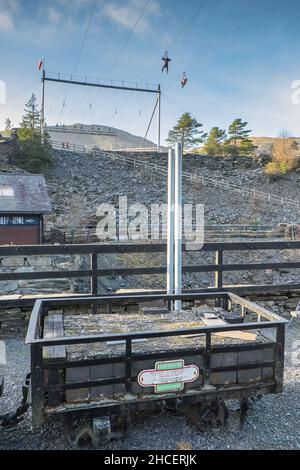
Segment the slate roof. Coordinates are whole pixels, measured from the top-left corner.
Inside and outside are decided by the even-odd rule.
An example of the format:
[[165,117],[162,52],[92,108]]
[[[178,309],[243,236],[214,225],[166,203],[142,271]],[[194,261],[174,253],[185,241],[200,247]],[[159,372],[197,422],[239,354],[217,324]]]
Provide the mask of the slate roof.
[[[52,211],[51,203],[46,186],[44,176],[40,175],[29,175],[7,174],[0,174],[0,213],[13,213],[20,214],[24,213],[31,214],[40,214],[51,213]],[[1,195],[1,190],[6,189],[10,190],[13,189],[13,196]]]

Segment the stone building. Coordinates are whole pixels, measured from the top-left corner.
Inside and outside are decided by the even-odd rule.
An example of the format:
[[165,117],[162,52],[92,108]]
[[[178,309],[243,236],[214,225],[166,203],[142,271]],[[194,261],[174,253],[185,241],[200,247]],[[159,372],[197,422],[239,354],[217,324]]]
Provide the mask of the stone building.
[[51,204],[46,186],[45,180],[42,175],[0,174],[0,245],[10,244],[23,245],[39,244],[43,243],[44,221],[44,215],[52,212]]

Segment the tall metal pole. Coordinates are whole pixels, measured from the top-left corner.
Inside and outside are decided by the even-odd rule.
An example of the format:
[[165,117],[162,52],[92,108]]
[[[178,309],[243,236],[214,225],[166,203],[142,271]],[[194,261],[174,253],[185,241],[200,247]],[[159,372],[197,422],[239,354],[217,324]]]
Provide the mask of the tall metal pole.
[[[182,224],[182,156],[182,143],[177,143],[175,147],[175,194],[174,229],[175,262],[174,263],[174,273],[175,295],[182,295]],[[181,311],[182,302],[177,300],[175,303],[175,311]]]
[[44,136],[45,118],[45,70],[43,67],[42,85],[42,100],[41,119],[41,135],[42,143],[44,143]]
[[174,295],[174,200],[175,178],[175,153],[174,149],[169,148],[168,165],[168,201],[167,224],[167,295]]
[[161,148],[161,88],[159,84],[158,89],[158,142],[157,151],[160,152]]

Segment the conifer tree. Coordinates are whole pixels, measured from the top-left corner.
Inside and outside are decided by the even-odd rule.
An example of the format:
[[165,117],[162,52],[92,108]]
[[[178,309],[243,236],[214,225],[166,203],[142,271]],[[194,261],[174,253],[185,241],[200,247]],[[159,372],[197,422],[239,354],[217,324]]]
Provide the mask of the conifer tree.
[[171,145],[177,142],[181,143],[183,147],[183,150],[191,149],[202,143],[205,138],[206,138],[206,134],[201,130],[202,124],[198,123],[196,119],[191,117],[191,113],[185,112],[179,119],[173,129],[169,131],[167,142]]

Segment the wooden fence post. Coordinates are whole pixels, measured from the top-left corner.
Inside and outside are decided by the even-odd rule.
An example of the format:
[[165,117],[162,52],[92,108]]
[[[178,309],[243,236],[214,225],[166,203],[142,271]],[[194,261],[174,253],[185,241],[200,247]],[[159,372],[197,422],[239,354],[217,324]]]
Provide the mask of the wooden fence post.
[[[90,256],[90,269],[92,270],[91,283],[91,295],[96,296],[98,295],[98,276],[93,274],[98,268],[98,258],[97,253],[93,252]],[[92,312],[93,314],[97,313],[97,304],[93,302],[92,307]]]
[[223,273],[221,269],[220,268],[222,267],[223,263],[223,251],[219,250],[217,251],[216,252],[216,261],[215,263],[217,268],[215,272],[215,288],[222,289],[223,285]]
[[[223,288],[223,272],[220,268],[222,267],[223,263],[223,251],[221,250],[217,250],[215,256],[216,254],[215,259],[216,268],[217,268],[215,272],[215,286],[218,290]],[[223,302],[221,298],[216,301],[217,306],[221,307],[222,305],[223,307]]]
[[282,393],[283,391],[283,382],[284,364],[285,356],[284,358],[285,342],[285,324],[282,324],[277,326],[276,338],[276,366],[275,373],[276,389],[276,393]]

